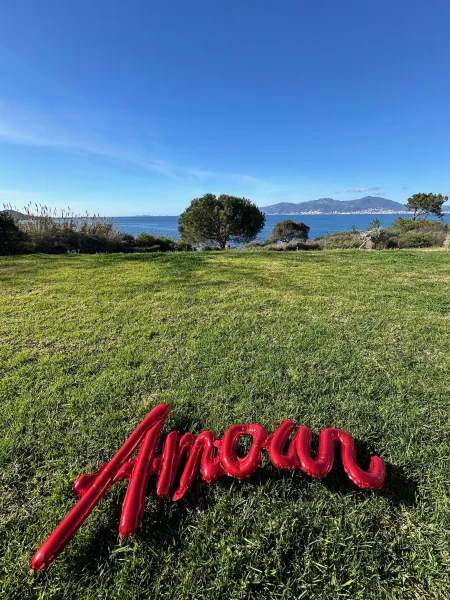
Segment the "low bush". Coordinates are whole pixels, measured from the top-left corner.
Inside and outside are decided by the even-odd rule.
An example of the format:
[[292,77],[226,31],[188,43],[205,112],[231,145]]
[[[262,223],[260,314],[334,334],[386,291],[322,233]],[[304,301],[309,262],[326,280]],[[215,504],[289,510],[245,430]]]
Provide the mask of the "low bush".
[[135,240],[135,247],[137,252],[139,247],[148,251],[159,251],[163,252],[178,251],[192,251],[194,246],[181,240],[173,240],[165,236],[158,237],[152,234],[146,233],[140,233]]
[[298,250],[321,250],[321,246],[320,243],[313,241],[308,241],[304,242],[300,241],[295,241],[288,244],[287,243],[286,249],[287,251]]
[[221,249],[217,246],[204,245],[203,247],[202,245],[200,249],[203,251],[206,251],[211,252],[218,251]]
[[287,219],[277,223],[273,228],[268,241],[271,243],[282,242],[288,243],[297,240],[307,241],[310,229],[311,228],[301,221],[296,223],[289,219]]
[[133,244],[137,247],[150,247],[157,244],[157,242],[158,238],[155,236],[151,234],[143,232],[138,235],[135,239],[135,244]]
[[448,232],[450,228],[448,224],[440,220],[429,220],[424,218],[420,218],[414,221],[410,219],[406,219],[401,217],[397,217],[388,229],[393,233],[403,233],[411,231],[418,231],[425,232],[423,231]]
[[111,231],[109,234],[104,232],[93,233],[88,230],[74,229],[63,224],[43,229],[34,229],[28,228],[28,237],[35,252],[58,254],[74,251],[91,254],[101,252],[124,252],[129,251],[130,246],[129,239],[123,239],[119,231]]
[[267,249],[273,251],[286,251],[309,250],[321,250],[321,244],[318,242],[309,242],[293,241],[295,242],[285,243],[269,244],[264,247]]
[[315,240],[324,249],[344,249],[359,248],[362,242],[361,237],[358,231],[343,231],[332,234],[328,234]]
[[422,218],[415,221],[398,217],[386,231],[388,236],[389,243],[388,247],[409,248],[414,248],[438,246],[443,246],[445,240],[450,231],[449,225],[441,221],[434,220],[430,220]]
[[0,255],[7,255],[20,254],[26,252],[29,245],[27,236],[22,232],[13,217],[11,217],[7,212],[0,212]]
[[29,252],[38,252],[54,254],[60,254],[68,252],[94,253],[101,252],[124,252],[128,251],[134,238],[128,234],[123,234],[110,222],[98,217],[80,217],[70,212],[62,211],[61,216],[44,206],[35,206],[33,213],[29,205],[18,226],[29,242]]
[[372,222],[367,231],[359,231],[353,230],[334,233],[316,239],[323,249],[348,249],[353,248],[376,249],[411,248],[421,248],[437,246],[441,248],[450,232],[450,226],[442,221],[423,219],[412,220],[398,217],[389,228],[374,227],[379,223]]
[[[164,236],[159,237],[146,233],[140,233],[136,239],[132,234],[120,232],[111,222],[97,216],[89,217],[79,217],[72,213],[63,211],[60,215],[44,206],[35,205],[32,212],[31,206],[25,207],[25,214],[14,210],[9,206],[5,206],[7,210],[0,212],[0,254],[17,254],[25,252],[30,253],[36,252],[53,254],[74,253],[81,253],[85,254],[104,253],[158,251],[189,251],[194,249],[191,245],[181,240],[175,241]],[[19,216],[16,220],[15,215]]]
[[441,232],[433,232],[423,233],[411,231],[397,237],[397,244],[399,248],[419,248],[437,246],[442,246],[446,237],[446,234]]
[[175,240],[174,247],[175,251],[181,252],[192,251],[195,249],[192,244],[189,244],[181,239],[176,241]]

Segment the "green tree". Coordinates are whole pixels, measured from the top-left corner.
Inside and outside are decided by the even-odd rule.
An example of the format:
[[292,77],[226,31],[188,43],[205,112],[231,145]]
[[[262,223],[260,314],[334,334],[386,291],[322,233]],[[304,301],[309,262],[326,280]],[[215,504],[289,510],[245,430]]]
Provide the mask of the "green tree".
[[429,214],[433,214],[441,218],[443,217],[442,204],[448,200],[448,196],[443,196],[442,194],[422,193],[416,193],[409,198],[406,205],[407,210],[413,212],[411,219],[415,221],[417,217]]
[[14,220],[7,211],[2,211],[0,214],[0,255],[5,255],[18,254],[25,251],[25,243],[27,239],[26,235],[21,231]]
[[269,240],[271,242],[290,242],[294,240],[307,240],[310,229],[305,223],[301,222],[296,223],[288,219],[278,222],[273,228]]
[[381,228],[381,223],[379,219],[378,218],[374,218],[370,223],[368,229],[369,231],[379,229]]
[[204,243],[210,243],[217,244],[221,249],[225,249],[228,242],[247,243],[254,239],[264,226],[265,222],[265,216],[254,203],[247,199],[226,195],[221,195],[217,198],[214,194],[207,193],[203,197],[193,199],[190,205],[180,216],[178,227],[183,241],[191,244]]

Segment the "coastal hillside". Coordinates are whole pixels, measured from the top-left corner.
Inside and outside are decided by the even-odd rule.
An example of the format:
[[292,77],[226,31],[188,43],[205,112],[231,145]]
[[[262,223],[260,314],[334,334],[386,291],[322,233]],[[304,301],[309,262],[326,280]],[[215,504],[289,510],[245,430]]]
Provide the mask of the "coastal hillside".
[[403,204],[385,198],[372,196],[367,196],[362,198],[347,201],[337,200],[330,198],[322,198],[305,202],[297,203],[289,203],[283,202],[275,204],[269,206],[261,207],[261,210],[267,214],[322,214],[345,213],[377,213],[390,212],[397,213],[406,211]]
[[12,218],[18,220],[23,220],[27,218],[27,215],[23,213],[13,209],[5,209],[7,210],[2,210],[0,211],[0,215],[4,214],[7,215]]

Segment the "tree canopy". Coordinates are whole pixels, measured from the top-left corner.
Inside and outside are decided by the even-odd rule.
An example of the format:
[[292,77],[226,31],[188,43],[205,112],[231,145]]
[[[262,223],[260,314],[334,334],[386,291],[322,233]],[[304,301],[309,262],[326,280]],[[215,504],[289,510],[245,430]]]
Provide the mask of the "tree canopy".
[[226,248],[227,242],[246,243],[252,241],[265,225],[265,216],[254,203],[247,199],[226,195],[221,195],[217,198],[214,194],[207,193],[203,197],[193,199],[190,205],[180,216],[178,228],[183,241],[193,244],[202,243],[211,243],[216,244],[222,249]]
[[407,210],[413,212],[412,217],[413,222],[419,216],[430,214],[433,214],[441,218],[443,217],[442,204],[448,200],[448,196],[443,196],[442,194],[422,193],[416,193],[409,198],[406,205]]
[[271,242],[290,242],[297,239],[306,240],[308,239],[310,228],[305,223],[301,222],[296,223],[289,219],[278,222],[273,228],[269,240]]

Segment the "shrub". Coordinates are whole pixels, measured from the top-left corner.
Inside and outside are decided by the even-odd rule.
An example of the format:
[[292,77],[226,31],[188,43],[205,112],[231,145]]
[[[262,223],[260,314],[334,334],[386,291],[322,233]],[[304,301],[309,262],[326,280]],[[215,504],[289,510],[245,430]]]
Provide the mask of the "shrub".
[[442,231],[446,232],[450,229],[447,223],[437,220],[430,220],[423,218],[419,218],[414,221],[400,217],[397,217],[388,229],[392,232],[423,231]]
[[386,230],[380,227],[372,227],[367,231],[363,231],[359,232],[361,241],[360,248],[369,249],[384,249],[387,247],[388,237]]
[[180,239],[175,242],[175,251],[193,251],[194,247],[190,244]]
[[314,241],[308,241],[304,242],[300,241],[295,241],[290,243],[285,243],[281,242],[274,244],[267,244],[263,247],[267,250],[274,251],[279,251],[314,250],[321,250],[322,248],[321,243]]
[[394,249],[399,248],[398,242],[398,238],[394,237],[391,237],[388,233],[387,238],[386,245],[386,249]]
[[278,222],[273,228],[268,241],[269,243],[282,242],[290,242],[297,239],[307,241],[310,229],[305,223],[301,222],[296,223],[288,219]]
[[320,243],[313,241],[308,241],[304,242],[300,241],[290,242],[286,247],[286,250],[318,250],[322,249]]
[[200,248],[203,251],[207,251],[209,252],[221,250],[220,249],[218,246],[216,246],[205,245]]
[[[141,233],[136,239],[132,234],[120,232],[111,222],[97,216],[90,216],[80,217],[69,211],[62,211],[60,215],[45,206],[36,205],[32,208],[30,204],[24,209],[26,213],[20,213],[7,206],[7,210],[0,214],[2,218],[0,225],[0,253],[38,252],[56,254],[72,252],[91,253],[106,252],[163,251],[189,251],[194,249],[191,245],[181,240],[175,241],[164,236],[159,237],[146,233]],[[13,218],[13,213],[23,219],[16,223]]]
[[135,238],[132,234],[121,232],[120,233],[121,242],[126,246],[131,248],[131,247],[135,246]]
[[120,252],[129,251],[134,238],[128,234],[123,234],[110,222],[96,216],[92,217],[79,217],[70,211],[62,211],[60,215],[46,207],[37,205],[32,209],[30,204],[25,209],[25,214],[17,213],[24,217],[18,224],[18,228],[29,242],[26,251],[56,254],[75,251],[85,253],[108,252]]
[[79,242],[79,236],[76,231],[70,229],[65,227],[56,227],[53,229],[49,228],[41,230],[29,230],[28,235],[33,246],[34,251],[38,252],[54,254],[60,254],[74,250],[81,250]]
[[82,229],[77,229],[70,227],[65,224],[58,224],[54,227],[49,227],[45,229],[39,229],[29,230],[29,237],[36,252],[51,253],[63,253],[75,250],[84,253],[111,252],[123,252],[129,250],[129,244],[123,240],[122,235],[117,230],[112,230],[108,232],[107,228],[103,231],[97,226],[91,230],[87,227]]
[[149,247],[156,244],[156,236],[152,235],[153,234],[145,233],[143,232],[138,235],[135,240],[135,246],[140,247]]
[[412,248],[438,246],[442,246],[450,230],[449,225],[441,221],[433,220],[429,220],[422,218],[414,221],[398,217],[387,230],[389,243],[388,247]]
[[444,246],[445,241],[447,237],[448,233],[444,231],[433,231],[427,233],[427,237],[428,237],[430,241],[432,246]]
[[177,242],[171,239],[164,236],[158,237],[148,233],[141,233],[136,237],[135,243],[137,247],[146,248],[151,248],[155,246],[159,246],[158,250],[163,252],[170,251],[175,251],[177,248]]
[[418,248],[436,246],[443,246],[446,235],[441,233],[431,232],[427,233],[413,232],[407,232],[397,238],[398,248]]
[[362,242],[360,235],[357,231],[344,231],[321,237],[316,239],[324,249],[344,249],[359,248]]
[[27,251],[27,237],[19,228],[19,227],[13,218],[7,212],[0,212],[0,255],[6,255],[19,254]]
[[249,251],[260,250],[266,248],[268,244],[266,240],[262,242],[254,242],[236,247],[237,250],[242,251]]

